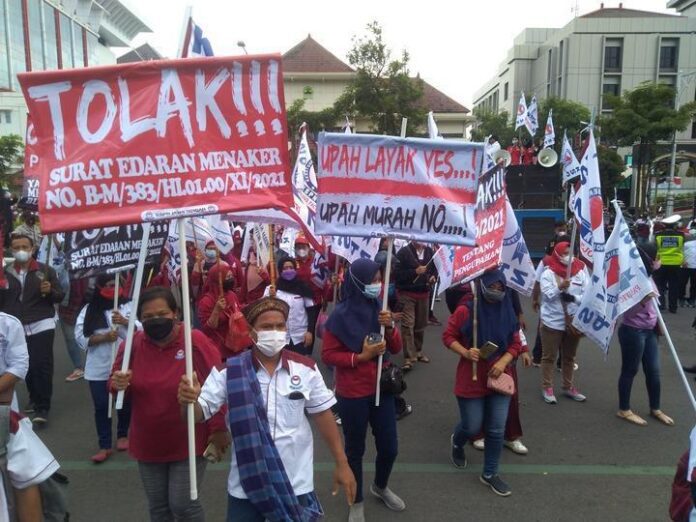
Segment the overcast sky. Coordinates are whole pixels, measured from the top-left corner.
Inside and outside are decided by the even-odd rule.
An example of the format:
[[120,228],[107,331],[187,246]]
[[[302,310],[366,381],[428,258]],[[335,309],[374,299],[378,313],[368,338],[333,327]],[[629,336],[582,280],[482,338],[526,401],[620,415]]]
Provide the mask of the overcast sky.
[[[362,35],[366,24],[375,19],[383,25],[385,41],[393,51],[407,50],[411,57],[411,74],[420,73],[423,78],[448,95],[471,108],[474,92],[495,73],[516,35],[527,27],[562,27],[573,18],[576,4],[580,15],[600,8],[600,0],[487,0],[449,1],[433,0],[414,2],[387,0],[350,0],[341,2],[322,0],[262,0],[246,1],[224,0],[126,0],[127,4],[152,28],[153,33],[139,36],[134,44],[148,42],[167,57],[176,57],[186,5],[192,5],[194,19],[209,39],[216,55],[236,55],[242,51],[236,46],[239,39],[245,42],[249,53],[284,52],[306,37],[307,33],[345,62],[353,35]],[[623,2],[624,7],[654,11],[667,12],[665,0],[629,0]],[[618,0],[605,1],[605,7],[618,7]]]

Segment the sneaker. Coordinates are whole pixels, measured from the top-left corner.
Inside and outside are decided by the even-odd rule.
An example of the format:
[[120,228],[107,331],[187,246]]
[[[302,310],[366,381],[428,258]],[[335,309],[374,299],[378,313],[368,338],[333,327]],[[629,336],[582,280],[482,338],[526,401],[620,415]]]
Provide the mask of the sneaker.
[[575,372],[576,371],[579,369],[579,365],[576,361],[573,366]]
[[482,475],[480,477],[480,481],[484,484],[489,486],[493,492],[500,496],[506,497],[511,495],[511,490],[509,486],[497,475],[493,475],[490,477],[486,477]]
[[334,412],[333,414],[334,418],[336,424],[340,426],[341,424],[342,426],[342,421],[338,413]]
[[520,439],[517,439],[513,441],[504,441],[504,446],[508,448],[515,453],[519,455],[528,455],[528,448],[524,445]]
[[570,388],[563,391],[563,392],[565,396],[574,400],[578,402],[582,402],[586,400],[586,396],[585,396],[578,391],[576,387],[572,387]]
[[542,391],[542,395],[545,402],[549,404],[556,404],[557,402],[556,398],[553,391],[553,388],[549,387],[550,388],[544,388]]
[[537,360],[533,359],[532,362],[532,366],[538,368],[541,366],[541,360]]
[[360,502],[354,504],[350,506],[348,522],[365,522],[364,507],[364,502]]
[[472,442],[472,445],[476,450],[483,451],[485,450],[485,439],[483,438],[479,438],[481,439],[477,439]]
[[406,417],[412,413],[412,405],[408,404],[407,404],[402,412],[400,412],[397,416],[397,420],[400,420]]
[[32,419],[32,423],[35,425],[45,425],[48,421],[48,412],[39,410],[37,410],[34,415]]
[[455,468],[466,468],[467,464],[467,460],[465,455],[464,448],[460,446],[456,446],[454,443],[454,433],[451,436],[451,461]]
[[405,502],[386,486],[384,489],[379,488],[373,483],[370,487],[371,494],[382,500],[388,509],[395,511],[401,511],[405,510],[406,506]]
[[24,413],[29,414],[34,413],[35,411],[35,406],[33,402],[29,402],[24,408]]
[[72,373],[68,375],[65,379],[66,382],[74,382],[83,378],[84,377],[84,373],[83,369],[75,368]]

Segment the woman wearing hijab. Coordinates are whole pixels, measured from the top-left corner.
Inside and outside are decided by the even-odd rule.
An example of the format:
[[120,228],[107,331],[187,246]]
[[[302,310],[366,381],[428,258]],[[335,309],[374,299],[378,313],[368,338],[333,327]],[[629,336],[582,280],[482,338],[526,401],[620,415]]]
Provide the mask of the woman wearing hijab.
[[259,260],[255,250],[250,247],[248,258],[248,263],[244,270],[243,295],[243,301],[246,303],[251,303],[263,297],[265,289],[270,283],[270,277],[267,271],[263,266],[259,266]]
[[[179,520],[193,522],[202,522],[205,518],[201,500],[190,500],[187,424],[182,418],[177,396],[179,381],[186,372],[183,324],[179,322],[177,304],[171,291],[162,287],[153,287],[142,291],[137,313],[144,330],[136,333],[133,339],[130,367],[125,373],[121,371],[125,345],[121,344],[113,367],[109,387],[115,392],[123,390],[130,397],[132,413],[129,442],[129,454],[136,460],[149,507],[149,515],[152,522]],[[224,413],[219,412],[204,424],[197,424],[195,430],[197,479],[199,491],[207,462],[203,455],[207,445],[212,442],[222,454],[230,443]],[[198,379],[204,381],[220,360],[218,348],[200,331],[194,328],[191,333],[193,369]]]
[[[454,313],[450,318],[442,338],[445,346],[460,356],[456,374],[454,392],[458,402],[461,419],[451,437],[451,459],[456,468],[464,468],[467,464],[464,447],[467,440],[475,436],[483,430],[485,434],[484,465],[480,480],[500,496],[510,496],[511,489],[498,475],[498,466],[503,444],[505,427],[509,409],[510,396],[496,391],[488,387],[488,377],[495,379],[504,373],[511,375],[510,363],[522,353],[519,335],[519,324],[513,305],[512,298],[502,271],[496,269],[482,275],[477,282],[477,311],[476,348],[473,344],[474,320],[473,308],[475,302],[472,294],[460,301]],[[497,349],[485,359],[481,358],[479,348],[491,342]],[[472,379],[476,362],[476,380]]]
[[[336,396],[344,434],[346,455],[357,482],[357,492],[354,504],[351,508],[349,522],[364,521],[362,461],[365,450],[366,431],[369,424],[374,436],[377,453],[375,465],[375,481],[370,487],[370,493],[382,500],[389,509],[400,512],[406,508],[404,501],[387,487],[392,468],[398,452],[395,403],[395,395],[381,392],[380,405],[375,407],[375,388],[377,381],[377,361],[379,355],[384,354],[385,365],[389,365],[389,356],[400,352],[402,348],[401,338],[394,324],[391,312],[381,310],[380,294],[382,290],[380,265],[368,259],[359,259],[354,262],[347,272],[342,290],[343,300],[339,302],[326,323],[323,340],[322,359],[325,364],[335,367]],[[367,341],[370,334],[379,333],[381,325],[385,327],[385,339],[372,344]]]
[[[288,348],[292,351],[307,356],[311,355],[311,349],[313,342],[313,334],[309,325],[316,324],[316,317],[318,310],[313,301],[313,292],[309,285],[298,277],[296,260],[289,257],[281,257],[277,263],[279,277],[276,283],[276,297],[287,303],[290,308],[287,324],[287,332],[289,340]],[[264,290],[264,297],[270,295],[270,286]]]
[[230,330],[232,325],[231,320],[236,312],[240,312],[240,303],[234,291],[236,284],[233,273],[227,263],[220,261],[210,267],[197,308],[197,312],[202,331],[217,345],[223,360],[238,353],[249,345],[246,338],[243,342],[234,342]]
[[[660,410],[660,396],[661,392],[659,354],[657,335],[656,331],[657,321],[657,311],[654,306],[654,294],[650,294],[642,301],[625,312],[622,317],[622,323],[618,331],[622,360],[621,371],[618,383],[619,401],[619,409],[617,416],[639,426],[648,425],[645,420],[630,410],[630,398],[633,381],[642,362],[648,395],[651,415],[667,426],[673,426],[675,421]],[[652,276],[654,259],[654,252],[639,248],[640,255],[648,275]]]
[[[125,295],[122,282],[119,290],[118,311],[113,310],[115,291],[114,275],[103,274],[97,277],[94,293],[90,301],[79,313],[75,327],[75,338],[80,348],[86,352],[84,379],[88,381],[94,406],[94,416],[100,450],[90,458],[95,464],[102,463],[112,455],[112,422],[108,415],[108,406],[109,396],[107,384],[111,369],[114,345],[126,338],[128,319],[131,312],[131,301]],[[130,421],[130,406],[127,400],[123,408],[117,412],[117,440],[116,447],[118,451],[128,451],[128,433]]]
[[575,358],[581,335],[572,325],[572,320],[584,293],[589,287],[589,276],[583,262],[570,256],[570,244],[566,242],[559,242],[555,246],[552,254],[545,257],[543,261],[545,267],[540,280],[541,301],[540,314],[541,325],[540,330],[542,349],[542,397],[547,404],[556,404],[553,386],[554,363],[560,348],[561,354],[561,367],[564,395],[578,402],[586,401],[586,397],[578,391],[573,382]]

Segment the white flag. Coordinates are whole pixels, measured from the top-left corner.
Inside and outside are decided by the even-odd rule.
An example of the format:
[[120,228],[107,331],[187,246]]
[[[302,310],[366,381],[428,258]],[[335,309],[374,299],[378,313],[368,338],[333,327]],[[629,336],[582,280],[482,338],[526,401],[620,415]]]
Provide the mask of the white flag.
[[601,255],[604,250],[605,236],[604,238],[603,204],[599,169],[595,139],[592,131],[590,131],[588,145],[580,165],[581,187],[575,203],[575,214],[580,226],[579,233],[581,254],[588,260],[601,265]]
[[282,234],[279,246],[279,249],[288,254],[288,256],[294,257],[294,243],[299,231],[297,228],[291,227],[285,227]]
[[259,266],[264,267],[268,266],[270,259],[270,252],[273,247],[269,233],[269,229],[268,225],[254,224],[253,226],[252,233],[254,240],[256,249],[256,253]]
[[347,115],[346,116],[346,121],[343,130],[344,134],[352,134],[352,132],[350,122]]
[[[601,267],[595,266],[590,288],[585,294],[574,318],[573,325],[598,344],[606,354],[618,317],[640,302],[653,291],[653,284],[646,271],[637,248],[631,236],[629,228],[617,203],[615,201],[616,217],[613,231],[606,243]],[[606,304],[602,309],[597,309],[596,303],[599,298]]]
[[506,220],[501,259],[501,268],[506,277],[508,286],[527,296],[531,295],[532,290],[535,282],[535,268],[531,259],[526,243],[510,202],[506,200],[506,211],[507,215]]
[[551,108],[548,115],[545,129],[544,142],[544,148],[551,147],[555,144],[555,130],[553,125],[552,112]]
[[241,253],[241,257],[240,261],[247,264],[249,257],[249,253],[252,246],[253,238],[253,231],[254,223],[247,222],[245,226],[245,230]]
[[516,117],[515,130],[519,128],[524,126],[527,119],[527,107],[524,92],[522,92],[517,108],[517,113]]
[[213,215],[205,216],[205,220],[207,221],[215,243],[221,253],[226,254],[230,252],[234,245],[231,227],[229,221],[218,214],[219,215]]
[[362,258],[373,259],[379,250],[380,238],[363,237],[335,236],[332,238],[331,249],[332,253],[342,257],[351,263]]
[[439,134],[438,128],[433,116],[433,111],[429,111],[427,120],[428,134],[430,139],[443,139]]
[[538,129],[538,111],[536,95],[535,97],[534,95],[528,107],[524,124],[531,136],[534,137]]
[[314,235],[314,225],[316,214],[317,190],[317,179],[307,139],[306,126],[303,124],[302,136],[301,136],[297,158],[293,171],[292,178],[294,202],[294,213],[298,219],[303,224],[303,228],[307,234],[307,238],[316,250],[322,250],[323,246],[320,238]]
[[564,184],[570,180],[580,175],[580,165],[564,131],[563,143],[561,155],[561,162],[563,165],[563,176],[562,181]]
[[455,252],[455,247],[448,245],[443,245],[434,253],[433,262],[437,269],[440,281],[438,288],[438,293],[441,294],[452,285],[453,273],[453,263]]

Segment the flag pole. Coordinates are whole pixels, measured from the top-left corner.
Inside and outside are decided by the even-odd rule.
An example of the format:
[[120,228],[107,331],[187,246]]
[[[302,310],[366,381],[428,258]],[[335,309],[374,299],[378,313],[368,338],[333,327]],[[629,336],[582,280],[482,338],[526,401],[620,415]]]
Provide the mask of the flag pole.
[[188,47],[190,42],[191,34],[191,23],[190,23],[192,16],[192,6],[188,5],[185,10],[184,20],[180,34],[179,41],[179,47],[177,57],[184,58],[188,57]]
[[[271,297],[276,297],[276,286],[277,274],[275,264],[275,254],[274,250],[275,246],[274,235],[274,227],[273,223],[268,225],[269,239],[269,272],[271,285],[269,293]],[[258,261],[258,255],[257,258]]]
[[685,373],[673,342],[665,323],[659,307],[659,303],[657,298],[653,296],[652,298],[654,307],[657,313],[658,323],[666,340],[675,363],[682,382],[686,390],[691,405],[696,413],[696,400]]
[[[475,280],[469,282],[473,297],[473,311],[472,344],[471,348],[477,348],[478,338],[478,292],[477,292]],[[477,361],[472,361],[472,381],[478,381],[477,370]]]
[[569,253],[570,257],[566,271],[566,280],[570,280],[572,270],[572,266],[574,257],[574,247],[576,238],[577,228],[576,221],[573,216],[572,223],[572,227],[569,248]]
[[[191,311],[190,293],[188,271],[188,261],[186,249],[185,226],[185,218],[179,218],[178,222],[179,230],[179,246],[181,261],[182,300],[185,356],[185,367],[187,379],[192,383],[193,377]],[[188,403],[187,409],[188,458],[189,464],[190,499],[195,501],[198,497],[197,486],[196,451],[194,407],[194,403]]]
[[[120,288],[120,275],[117,271],[114,276],[114,287],[115,291],[113,301],[113,313],[118,312],[118,296]],[[108,418],[111,419],[113,406],[112,404],[113,400],[113,394],[109,391],[108,402]],[[114,362],[118,344],[118,339],[112,343],[111,360],[111,365],[112,367]],[[117,331],[117,327],[113,323],[113,318],[112,320],[112,331]]]

